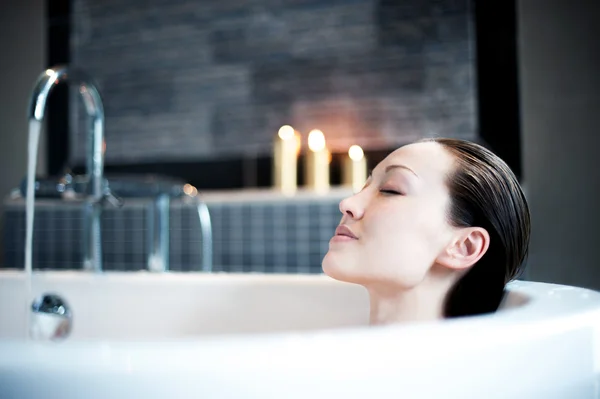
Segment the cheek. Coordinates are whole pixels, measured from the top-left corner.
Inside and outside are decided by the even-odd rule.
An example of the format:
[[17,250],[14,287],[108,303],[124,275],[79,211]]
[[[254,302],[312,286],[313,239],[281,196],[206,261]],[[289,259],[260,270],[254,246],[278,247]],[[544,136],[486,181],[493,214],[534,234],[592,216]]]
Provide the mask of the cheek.
[[438,205],[426,200],[422,200],[418,198],[404,200],[401,204],[390,204],[379,209],[370,215],[367,232],[369,236],[377,236],[380,240],[383,236],[387,240],[396,240],[399,242],[414,241],[418,242],[425,241],[437,236],[439,231],[445,227],[445,220],[443,212]]
[[432,246],[440,242],[440,238],[448,227],[446,220],[445,209],[442,203],[433,199],[429,200],[425,199],[420,201],[415,201],[414,205],[411,209],[408,224],[410,224],[417,237],[428,243]]
[[401,209],[383,208],[377,214],[373,214],[369,224],[369,248],[366,255],[376,271],[378,279],[393,280],[405,286],[413,286],[419,283],[432,265],[443,246],[444,217],[442,212],[437,212],[426,202],[413,201]]

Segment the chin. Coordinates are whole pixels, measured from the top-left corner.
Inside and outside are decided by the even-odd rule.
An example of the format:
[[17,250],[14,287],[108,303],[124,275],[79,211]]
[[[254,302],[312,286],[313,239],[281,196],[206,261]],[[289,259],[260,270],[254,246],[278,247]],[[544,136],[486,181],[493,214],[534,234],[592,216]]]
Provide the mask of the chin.
[[342,258],[337,254],[333,254],[329,251],[325,256],[322,262],[322,269],[325,274],[332,278],[340,281],[352,283],[356,281],[352,277],[348,272],[352,269],[352,263],[339,258]]
[[322,261],[322,269],[325,274],[332,278],[337,279],[336,275],[337,276],[339,272],[338,262],[336,262],[335,256],[329,252],[325,255],[325,256]]

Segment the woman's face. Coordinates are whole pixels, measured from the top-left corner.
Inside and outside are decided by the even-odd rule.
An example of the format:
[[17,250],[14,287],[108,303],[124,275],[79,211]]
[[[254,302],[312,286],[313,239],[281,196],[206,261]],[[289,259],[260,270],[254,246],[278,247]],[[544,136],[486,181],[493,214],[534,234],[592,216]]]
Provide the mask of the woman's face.
[[447,208],[449,204],[449,194],[445,183],[446,175],[453,170],[454,158],[440,144],[433,142],[406,145],[393,152],[374,169],[361,192],[341,201],[340,210],[343,215],[340,225],[331,241],[322,265],[325,273],[335,279],[365,285],[391,284],[405,288],[415,287],[423,280],[431,266],[447,247],[456,230],[447,221]]

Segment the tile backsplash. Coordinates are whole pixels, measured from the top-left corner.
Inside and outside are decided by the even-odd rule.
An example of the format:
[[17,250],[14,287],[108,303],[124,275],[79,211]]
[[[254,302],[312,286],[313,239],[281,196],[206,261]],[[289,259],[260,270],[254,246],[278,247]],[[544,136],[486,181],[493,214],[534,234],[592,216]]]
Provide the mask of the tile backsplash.
[[[207,201],[213,229],[213,272],[312,273],[321,273],[321,261],[327,250],[329,241],[341,217],[338,207],[339,199],[334,196],[313,200],[300,199],[274,200],[265,199],[246,201]],[[80,204],[48,200],[38,200],[36,204],[33,246],[33,264],[36,269],[80,269],[82,264],[82,209]],[[148,243],[146,238],[148,233],[147,209],[148,201],[129,201],[120,209],[105,207],[102,218],[102,235],[104,270],[147,270]],[[170,271],[200,271],[202,262],[202,238],[197,210],[194,205],[178,200],[172,200],[170,210],[170,230],[169,253]],[[23,201],[6,201],[4,208],[3,226],[4,240],[4,266],[14,268],[22,268],[24,263],[25,213]]]

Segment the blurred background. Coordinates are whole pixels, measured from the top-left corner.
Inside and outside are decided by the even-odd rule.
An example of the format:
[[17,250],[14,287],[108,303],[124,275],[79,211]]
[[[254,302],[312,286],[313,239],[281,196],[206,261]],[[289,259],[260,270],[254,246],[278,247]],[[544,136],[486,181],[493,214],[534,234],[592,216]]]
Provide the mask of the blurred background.
[[[244,194],[273,186],[273,142],[279,128],[287,123],[304,134],[316,127],[324,132],[331,153],[331,185],[339,184],[342,158],[350,144],[361,145],[371,168],[399,145],[432,135],[470,139],[488,146],[508,163],[524,185],[533,216],[533,234],[525,278],[600,289],[600,262],[596,249],[600,244],[600,183],[598,153],[600,38],[600,3],[592,0],[394,0],[139,0],[126,2],[110,0],[2,0],[0,8],[0,72],[4,86],[0,93],[0,194],[3,198],[0,266],[23,268],[24,207],[13,198],[27,171],[27,105],[36,78],[44,69],[61,63],[85,69],[97,82],[106,112],[106,174],[112,176],[160,176],[193,185],[207,200],[213,219],[214,271],[319,273],[320,261],[339,218],[337,194],[287,199],[257,198]],[[55,88],[50,98],[38,159],[38,176],[51,177],[84,173],[86,121],[79,98],[66,85]],[[79,268],[81,222],[77,208],[57,201],[42,201],[37,208],[33,263],[39,268]],[[107,210],[103,227],[106,269],[144,270],[149,249],[145,234],[149,228],[144,208],[132,201],[122,210]],[[173,202],[170,211],[170,269],[196,271],[202,259],[201,238],[193,210]],[[300,156],[298,182],[305,182]]]

